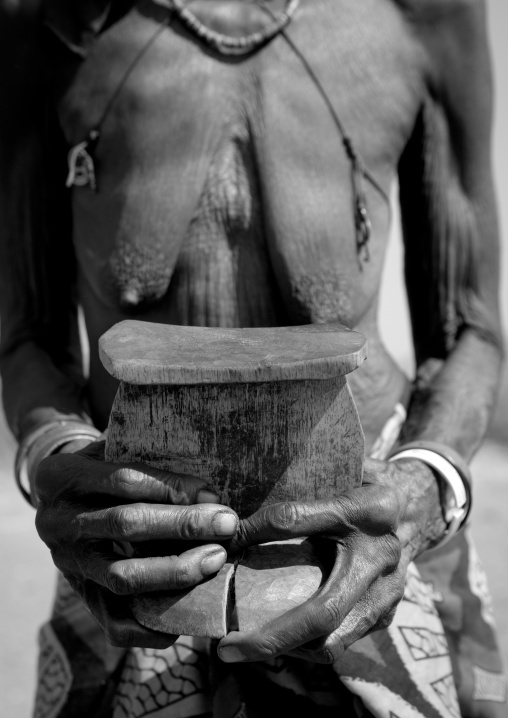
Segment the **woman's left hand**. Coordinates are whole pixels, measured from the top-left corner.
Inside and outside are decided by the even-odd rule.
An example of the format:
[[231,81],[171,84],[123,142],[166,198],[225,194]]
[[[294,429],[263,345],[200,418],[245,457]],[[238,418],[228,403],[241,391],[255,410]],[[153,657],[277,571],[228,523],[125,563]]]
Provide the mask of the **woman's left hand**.
[[368,459],[365,464],[364,481],[361,487],[350,490],[332,500],[309,502],[288,502],[265,507],[241,522],[232,548],[240,550],[251,545],[306,536],[324,535],[337,543],[335,564],[329,578],[311,599],[258,629],[247,632],[230,632],[218,645],[219,657],[226,662],[259,661],[286,654],[321,663],[332,663],[354,642],[371,632],[388,626],[403,595],[408,564],[421,552],[435,544],[443,534],[445,527],[440,504],[438,484],[431,469],[418,460],[402,460],[390,463]]

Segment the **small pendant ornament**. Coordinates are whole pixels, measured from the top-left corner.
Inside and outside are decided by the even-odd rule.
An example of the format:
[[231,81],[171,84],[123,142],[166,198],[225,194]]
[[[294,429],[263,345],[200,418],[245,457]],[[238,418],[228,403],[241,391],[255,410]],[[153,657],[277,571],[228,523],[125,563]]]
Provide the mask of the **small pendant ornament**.
[[371,234],[371,222],[365,202],[364,198],[357,197],[355,203],[355,222],[357,249],[358,256],[366,262],[370,261],[369,241]]
[[354,218],[356,237],[357,251],[360,262],[360,269],[362,266],[361,262],[368,262],[370,259],[369,242],[372,229],[371,221],[368,213],[366,196],[364,186],[364,180],[366,173],[362,159],[354,147],[350,137],[346,135],[343,138],[343,144],[352,167],[353,200],[354,204]]
[[92,191],[97,192],[97,186],[93,153],[99,138],[99,130],[91,130],[85,140],[72,147],[68,154],[68,167],[69,169],[66,181],[66,187],[83,187],[88,186]]

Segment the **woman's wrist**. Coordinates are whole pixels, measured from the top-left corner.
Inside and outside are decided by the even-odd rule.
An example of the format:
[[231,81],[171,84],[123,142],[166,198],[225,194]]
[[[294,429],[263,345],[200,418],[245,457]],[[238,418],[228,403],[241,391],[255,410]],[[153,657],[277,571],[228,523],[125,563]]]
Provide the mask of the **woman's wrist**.
[[435,442],[418,441],[399,446],[389,458],[389,462],[414,461],[419,461],[428,467],[432,472],[439,490],[440,505],[443,519],[446,526],[441,538],[434,543],[434,547],[444,544],[454,537],[466,522],[470,512],[472,503],[471,482],[471,475],[468,465],[462,457],[449,447]]
[[20,441],[15,460],[15,479],[20,490],[25,499],[33,506],[37,506],[37,500],[34,488],[34,482],[38,467],[42,460],[53,454],[63,450],[68,445],[75,442],[79,442],[82,448],[85,441],[89,443],[96,440],[100,436],[100,432],[94,427],[83,419],[73,416],[57,415],[31,428]]
[[425,551],[437,545],[441,540],[447,529],[447,525],[443,513],[440,483],[433,469],[420,460],[411,458],[404,458],[393,463],[394,479],[394,487],[400,497],[401,505],[401,518],[399,526],[398,535],[403,547],[407,546],[412,560]]

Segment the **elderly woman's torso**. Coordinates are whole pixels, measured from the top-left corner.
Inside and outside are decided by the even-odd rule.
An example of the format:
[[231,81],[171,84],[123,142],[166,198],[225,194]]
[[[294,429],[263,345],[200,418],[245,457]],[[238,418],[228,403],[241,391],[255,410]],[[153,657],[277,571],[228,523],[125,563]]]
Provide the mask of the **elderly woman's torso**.
[[[90,399],[95,421],[105,424],[115,387],[100,365],[96,350],[97,338],[113,323],[127,317],[170,323],[218,326],[263,326],[337,321],[365,332],[370,340],[369,361],[350,379],[368,442],[372,441],[404,390],[405,379],[382,347],[376,331],[377,301],[390,218],[386,200],[369,182],[364,183],[372,227],[369,262],[358,249],[353,215],[352,168],[330,110],[300,58],[281,35],[246,59],[228,60],[206,49],[174,21],[137,60],[106,116],[95,153],[98,192],[84,186],[73,190],[74,243],[78,259],[80,300],[84,308],[91,347]],[[373,177],[388,195],[422,100],[424,69],[415,39],[396,4],[372,0],[303,0],[287,31],[309,63]],[[84,63],[62,47],[55,75],[59,116],[69,147],[83,140],[99,120],[134,59],[147,45],[168,14],[162,3],[144,2],[100,35]]]

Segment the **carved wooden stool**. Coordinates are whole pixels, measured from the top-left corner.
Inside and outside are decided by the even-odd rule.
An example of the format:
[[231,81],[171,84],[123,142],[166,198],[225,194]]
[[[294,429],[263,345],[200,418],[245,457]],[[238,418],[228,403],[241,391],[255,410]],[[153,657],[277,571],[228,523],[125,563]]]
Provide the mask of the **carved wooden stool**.
[[[116,462],[143,462],[164,470],[200,477],[243,519],[264,505],[282,501],[327,499],[361,483],[364,457],[364,437],[345,375],[357,368],[366,357],[366,340],[362,335],[336,325],[249,329],[226,329],[172,326],[126,320],[110,329],[100,340],[101,362],[120,383],[111,413],[106,444],[106,460]],[[236,563],[227,563],[218,574],[191,590],[135,596],[131,605],[138,622],[152,629],[174,634],[222,637],[230,630],[233,611],[235,628],[249,631],[310,598],[325,579],[333,559],[321,545],[317,556],[316,541],[301,539],[249,548]]]

